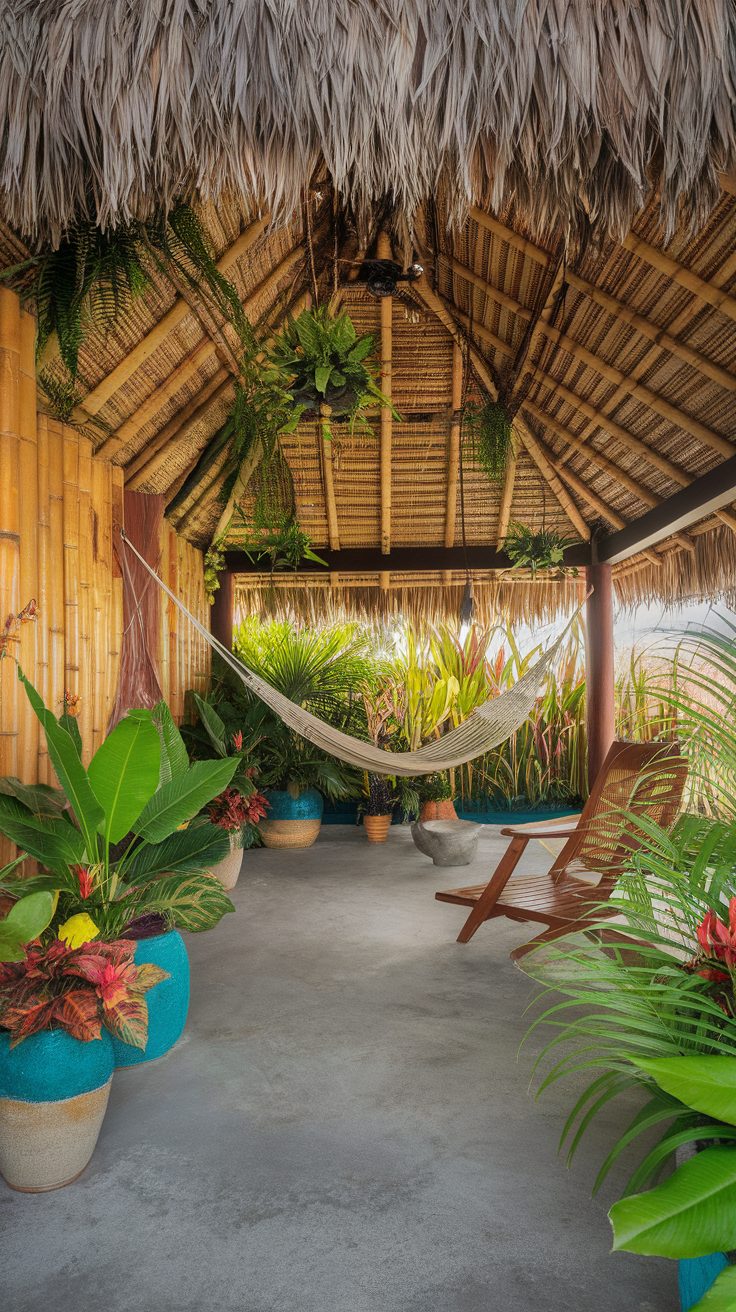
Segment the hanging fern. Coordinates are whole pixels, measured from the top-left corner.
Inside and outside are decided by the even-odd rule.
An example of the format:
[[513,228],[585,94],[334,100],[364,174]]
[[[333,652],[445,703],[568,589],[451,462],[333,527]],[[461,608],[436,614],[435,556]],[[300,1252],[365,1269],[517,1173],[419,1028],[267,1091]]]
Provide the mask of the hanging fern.
[[474,460],[480,469],[494,482],[502,480],[505,472],[508,452],[512,442],[512,425],[505,407],[499,402],[489,399],[479,406],[466,408],[463,415],[463,427],[471,448]]
[[502,548],[510,558],[514,569],[530,568],[533,579],[537,572],[548,572],[553,578],[578,577],[578,568],[563,566],[564,550],[578,543],[579,539],[564,536],[550,530],[542,529],[537,532],[519,523],[513,522]]

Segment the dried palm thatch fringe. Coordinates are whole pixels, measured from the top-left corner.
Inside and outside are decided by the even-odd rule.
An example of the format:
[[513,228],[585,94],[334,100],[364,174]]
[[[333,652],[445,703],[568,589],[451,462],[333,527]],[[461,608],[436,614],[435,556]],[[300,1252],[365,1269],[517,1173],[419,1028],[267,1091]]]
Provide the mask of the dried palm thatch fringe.
[[657,569],[645,562],[640,568],[623,568],[614,574],[614,585],[616,598],[620,605],[628,609],[653,602],[661,603],[667,608],[678,608],[687,602],[722,601],[732,608],[736,602],[736,560],[733,549],[733,534],[725,527],[695,536],[695,552],[674,552],[663,555],[663,565]]
[[362,219],[385,196],[407,217],[444,177],[453,193],[456,219],[472,201],[501,209],[514,194],[533,231],[598,226],[622,237],[651,187],[650,167],[657,178],[666,230],[671,234],[681,200],[695,222],[703,219],[718,195],[717,171],[736,163],[736,9],[730,0],[598,0],[324,0],[20,0],[5,0],[0,9],[0,127],[4,218],[27,238],[58,237],[78,213],[94,217],[103,225],[142,216],[180,196],[216,197],[227,189],[262,200],[281,216],[293,213],[321,155],[342,194]]
[[[370,624],[395,618],[433,623],[458,620],[465,590],[465,576],[457,575],[451,584],[443,583],[441,573],[404,580],[395,575],[389,590],[380,589],[378,575],[371,581],[346,579],[333,588],[320,575],[304,576],[304,583],[285,575],[270,580],[265,576],[237,576],[235,590],[235,613],[240,618],[253,614],[282,619],[297,619],[312,624],[357,620]],[[583,581],[549,581],[507,578],[479,580],[477,574],[474,578],[474,614],[481,626],[488,627],[503,621],[514,625],[543,623],[570,616],[581,602]]]

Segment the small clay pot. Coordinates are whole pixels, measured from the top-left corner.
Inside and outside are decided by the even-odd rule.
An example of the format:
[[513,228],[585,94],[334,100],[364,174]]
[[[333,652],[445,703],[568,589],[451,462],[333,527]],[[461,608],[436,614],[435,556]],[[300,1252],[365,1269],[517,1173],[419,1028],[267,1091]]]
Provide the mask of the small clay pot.
[[230,851],[222,861],[208,868],[210,873],[218,878],[226,891],[231,891],[236,885],[241,869],[243,853],[243,828],[229,833]]
[[388,832],[391,824],[391,814],[374,816],[364,815],[363,820],[363,824],[370,842],[382,843],[386,841]]
[[438,801],[426,801],[422,808],[420,816],[420,821],[424,823],[431,820],[442,819],[458,819],[452,798]]

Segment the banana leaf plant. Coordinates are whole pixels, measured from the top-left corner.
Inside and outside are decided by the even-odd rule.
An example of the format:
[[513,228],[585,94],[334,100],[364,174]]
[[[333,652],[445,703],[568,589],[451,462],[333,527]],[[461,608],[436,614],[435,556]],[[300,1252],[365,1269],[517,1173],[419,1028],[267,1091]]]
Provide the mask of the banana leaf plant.
[[89,939],[116,940],[138,919],[156,913],[172,926],[192,931],[210,929],[233,907],[219,880],[207,870],[228,855],[229,841],[223,830],[196,818],[203,807],[229,784],[238,765],[238,757],[190,763],[184,742],[164,702],[151,709],[132,709],[97,750],[86,770],[82,763],[79,731],[58,721],[19,669],[19,677],[45,733],[49,756],[63,792],[5,778],[0,789],[0,831],[46,868],[44,872],[28,879],[7,874],[1,890],[17,894],[48,892],[59,894],[51,926],[54,934],[73,918],[84,917]]

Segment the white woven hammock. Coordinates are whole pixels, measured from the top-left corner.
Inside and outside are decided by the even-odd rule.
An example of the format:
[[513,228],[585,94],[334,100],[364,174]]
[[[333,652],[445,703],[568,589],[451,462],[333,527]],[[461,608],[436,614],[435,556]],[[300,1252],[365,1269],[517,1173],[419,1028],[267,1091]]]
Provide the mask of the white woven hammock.
[[376,774],[409,776],[439,772],[464,764],[505,741],[522,725],[533,709],[539,689],[578,611],[552,647],[508,690],[478,706],[463,723],[440,738],[412,752],[392,753],[355,738],[333,727],[288,699],[250,670],[213,636],[185,607],[140,555],[123,533],[123,540],[191,624],[239,677],[245,686],[270,707],[291,728],[314,744],[340,760]]

